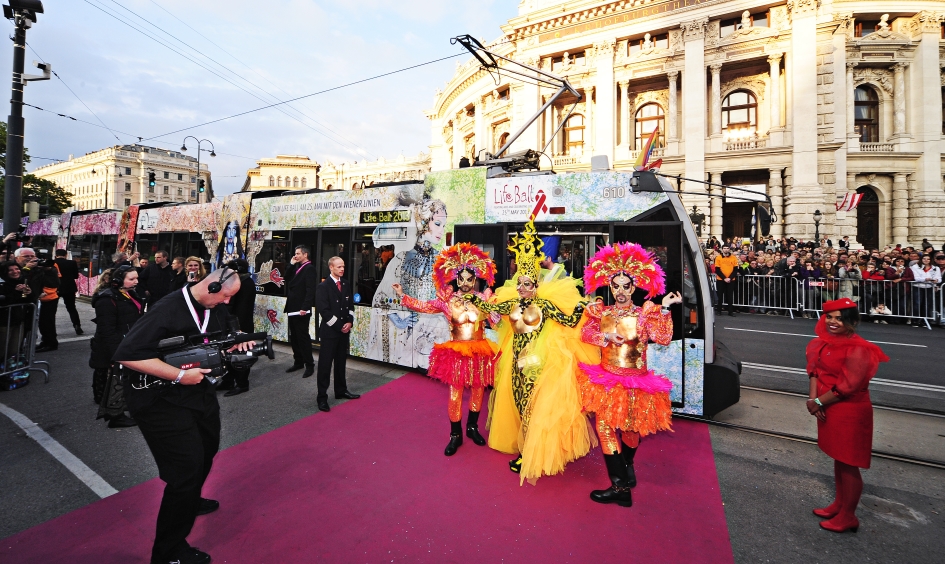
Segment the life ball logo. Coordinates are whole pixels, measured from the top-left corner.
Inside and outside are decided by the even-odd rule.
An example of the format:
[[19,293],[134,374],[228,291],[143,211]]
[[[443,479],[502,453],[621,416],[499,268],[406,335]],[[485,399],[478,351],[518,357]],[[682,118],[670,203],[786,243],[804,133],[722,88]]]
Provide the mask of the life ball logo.
[[504,183],[491,186],[491,193],[487,201],[487,208],[489,213],[507,220],[527,220],[531,217],[539,218],[543,215],[548,213],[549,205],[549,200],[544,190],[535,188],[532,184],[520,185],[512,183]]

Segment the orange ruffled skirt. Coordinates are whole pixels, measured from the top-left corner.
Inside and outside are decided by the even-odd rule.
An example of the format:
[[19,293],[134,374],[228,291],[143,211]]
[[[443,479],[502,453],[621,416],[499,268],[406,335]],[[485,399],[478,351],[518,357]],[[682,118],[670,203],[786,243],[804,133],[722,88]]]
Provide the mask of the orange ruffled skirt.
[[619,383],[609,388],[603,385],[592,382],[584,370],[577,370],[577,377],[582,399],[582,404],[584,411],[595,414],[598,421],[603,421],[612,428],[635,432],[643,436],[666,430],[671,430],[672,407],[668,392],[649,393],[639,389],[628,389]]
[[487,339],[469,341],[451,341],[435,344],[430,355],[430,363],[428,373],[430,377],[456,387],[482,387],[494,385],[495,366],[498,356]]

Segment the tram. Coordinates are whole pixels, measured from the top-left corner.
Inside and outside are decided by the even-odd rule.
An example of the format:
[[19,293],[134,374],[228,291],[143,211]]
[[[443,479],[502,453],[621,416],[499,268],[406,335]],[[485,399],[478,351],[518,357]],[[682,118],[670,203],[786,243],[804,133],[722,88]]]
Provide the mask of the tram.
[[[436,295],[430,274],[435,256],[444,247],[460,241],[477,244],[497,260],[497,286],[510,277],[509,239],[534,214],[538,235],[557,238],[557,260],[570,275],[581,278],[586,260],[601,246],[613,242],[634,241],[655,252],[667,277],[667,291],[680,291],[685,301],[671,308],[674,324],[673,342],[665,347],[650,343],[649,366],[674,382],[671,397],[675,411],[708,417],[739,401],[739,364],[715,335],[708,276],[697,236],[674,187],[652,172],[599,171],[555,174],[549,171],[497,174],[483,166],[428,173],[422,181],[377,184],[358,191],[289,191],[241,192],[207,204],[145,204],[118,211],[64,214],[57,232],[49,226],[35,231],[57,236],[57,248],[68,248],[82,269],[80,292],[90,294],[115,250],[138,251],[146,257],[161,249],[173,256],[199,256],[216,268],[232,258],[246,258],[257,286],[255,331],[267,331],[277,340],[288,341],[284,275],[296,246],[306,245],[320,278],[328,277],[328,260],[335,255],[344,259],[355,300],[351,355],[411,368],[426,369],[433,344],[450,338],[443,316],[413,313],[400,305],[391,287],[399,282],[410,296],[431,300]],[[311,323],[311,338],[317,342],[317,323]]]

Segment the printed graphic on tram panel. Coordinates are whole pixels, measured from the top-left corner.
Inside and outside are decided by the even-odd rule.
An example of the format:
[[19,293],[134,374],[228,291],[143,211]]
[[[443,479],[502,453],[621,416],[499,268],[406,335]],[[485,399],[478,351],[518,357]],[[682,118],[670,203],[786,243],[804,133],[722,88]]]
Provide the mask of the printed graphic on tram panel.
[[485,223],[518,222],[527,222],[531,214],[535,214],[536,222],[559,221],[622,221],[635,216],[667,200],[665,193],[653,192],[633,193],[630,186],[631,174],[615,172],[528,176],[489,179],[486,184],[485,213]]
[[[208,247],[213,244],[215,248],[209,248],[211,256],[215,257],[214,268],[219,268],[230,260],[239,259],[248,259],[247,242],[251,223],[250,210],[253,196],[249,193],[238,193],[224,197],[221,213],[218,215],[215,232],[219,236],[211,238],[213,234],[207,234]],[[256,258],[254,253],[251,258]]]

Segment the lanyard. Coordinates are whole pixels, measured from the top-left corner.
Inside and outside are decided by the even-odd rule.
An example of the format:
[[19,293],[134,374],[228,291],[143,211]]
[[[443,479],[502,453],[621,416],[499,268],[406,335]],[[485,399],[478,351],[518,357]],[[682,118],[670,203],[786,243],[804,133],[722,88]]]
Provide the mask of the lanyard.
[[182,290],[190,312],[201,334],[205,334],[209,319],[210,312],[209,309],[204,311],[204,319],[201,326],[198,316],[191,300],[190,294],[187,287],[183,287]]
[[297,270],[296,273],[297,275],[306,265],[310,264],[310,261],[306,261],[302,263],[301,264]]

